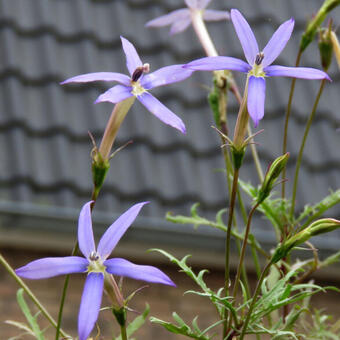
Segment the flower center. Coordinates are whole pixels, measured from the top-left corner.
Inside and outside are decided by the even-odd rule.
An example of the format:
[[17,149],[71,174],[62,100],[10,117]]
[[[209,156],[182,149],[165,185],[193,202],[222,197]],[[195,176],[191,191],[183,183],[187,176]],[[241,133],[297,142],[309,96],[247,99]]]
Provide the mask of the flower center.
[[265,77],[265,73],[263,70],[262,62],[264,58],[264,54],[265,53],[261,52],[257,54],[255,60],[253,67],[250,72],[250,75],[257,77]]
[[131,93],[135,96],[143,95],[142,94],[147,91],[141,86],[141,85],[139,80],[144,73],[148,73],[150,69],[150,65],[147,63],[143,64],[145,65],[136,68],[131,77],[131,83],[132,89]]
[[104,273],[106,268],[103,264],[101,259],[99,255],[96,251],[92,251],[89,257],[89,264],[87,268],[87,270],[90,274],[90,272],[100,273]]
[[144,73],[148,73],[150,69],[150,65],[147,63],[143,64],[145,65],[136,68],[131,77],[131,81],[133,82],[137,82]]
[[262,62],[264,58],[264,54],[265,53],[261,52],[257,54],[255,59],[255,63],[256,65],[260,65]]

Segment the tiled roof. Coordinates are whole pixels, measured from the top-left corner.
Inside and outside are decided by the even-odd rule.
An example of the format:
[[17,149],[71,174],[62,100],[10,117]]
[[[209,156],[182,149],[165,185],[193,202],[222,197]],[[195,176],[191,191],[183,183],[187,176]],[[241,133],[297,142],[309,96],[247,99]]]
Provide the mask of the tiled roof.
[[[111,104],[92,105],[97,96],[108,88],[108,84],[96,84],[60,86],[59,82],[74,75],[100,71],[126,71],[119,35],[123,35],[135,44],[143,60],[150,63],[152,69],[176,63],[183,63],[204,55],[192,30],[170,38],[167,29],[147,29],[143,26],[148,20],[182,6],[183,0],[71,0],[0,0],[0,209],[5,213],[8,206],[31,207],[39,216],[39,208],[66,214],[71,211],[74,218],[83,203],[90,198],[91,186],[89,129],[99,142],[112,108]],[[210,216],[226,205],[225,175],[215,170],[223,167],[219,146],[219,139],[211,128],[212,120],[206,97],[210,79],[207,73],[197,73],[188,81],[152,92],[184,120],[189,132],[184,136],[161,123],[136,102],[118,134],[117,146],[131,139],[135,142],[115,157],[96,208],[99,215],[105,216],[109,213],[119,214],[135,202],[148,199],[153,203],[141,213],[146,218],[140,224],[149,224],[156,228],[172,228],[163,219],[165,212],[172,211],[187,214],[193,202],[201,202],[202,211]],[[298,199],[298,206],[321,199],[328,191],[339,187],[339,134],[335,129],[340,126],[339,105],[340,76],[334,62],[330,72],[333,83],[327,84],[306,147],[306,155],[301,169]],[[212,1],[211,7],[223,9],[238,7],[249,20],[258,38],[259,43],[262,47],[280,23],[292,16],[297,20],[294,35],[277,62],[284,65],[294,65],[299,40],[306,21],[318,8],[321,2],[315,0],[285,1],[251,0]],[[281,78],[268,80],[266,104],[267,112],[260,125],[266,130],[256,139],[260,144],[258,148],[264,167],[281,153],[285,106],[288,98],[290,80]],[[298,81],[289,133],[288,148],[291,153],[289,177],[291,184],[293,167],[306,121],[319,85],[319,81]],[[239,42],[230,23],[212,23],[208,26],[220,53],[243,58]],[[315,41],[303,57],[302,65],[320,68],[318,52]],[[257,185],[257,177],[248,151],[241,177],[250,179]],[[230,125],[235,121],[236,102],[230,98]],[[335,25],[339,25],[340,10],[336,9],[332,15]]]

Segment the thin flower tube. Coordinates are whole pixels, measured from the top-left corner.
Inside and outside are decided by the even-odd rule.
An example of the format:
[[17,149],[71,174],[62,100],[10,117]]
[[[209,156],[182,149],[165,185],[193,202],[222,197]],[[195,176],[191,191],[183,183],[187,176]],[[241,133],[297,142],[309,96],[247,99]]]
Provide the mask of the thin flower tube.
[[119,84],[114,86],[98,97],[95,103],[106,102],[110,102],[116,104],[132,97],[137,98],[149,111],[163,122],[177,129],[183,133],[187,131],[182,120],[174,113],[148,92],[153,88],[179,82],[189,77],[194,71],[183,69],[182,65],[173,65],[164,67],[149,74],[150,64],[143,64],[133,44],[126,39],[121,37],[122,46],[126,57],[126,63],[130,76],[124,74],[112,72],[99,72],[80,75],[65,80],[60,84],[77,83],[84,83],[98,81],[105,81],[118,82]]
[[146,23],[145,27],[157,27],[170,26],[170,36],[184,31],[189,27],[192,22],[192,16],[198,15],[202,16],[203,20],[208,21],[214,21],[227,20],[231,17],[228,11],[215,10],[205,9],[212,0],[184,0],[187,8],[178,9],[167,14],[154,19]]
[[159,283],[172,286],[176,286],[170,278],[156,267],[143,265],[137,265],[121,258],[117,258],[107,259],[121,238],[133,222],[146,202],[136,204],[129,209],[114,222],[106,231],[101,238],[96,249],[93,234],[91,214],[91,207],[92,200],[84,205],[80,213],[78,223],[78,236],[79,248],[84,257],[73,256],[63,257],[54,257],[44,258],[31,262],[20,268],[16,269],[16,274],[21,277],[29,279],[43,279],[65,274],[78,273],[87,273],[86,279],[81,300],[78,318],[78,330],[79,340],[86,340],[90,334],[98,317],[101,304],[104,282],[104,276],[105,272],[115,275],[122,276],[154,283]]
[[242,72],[248,74],[249,78],[247,104],[248,111],[256,127],[264,115],[265,92],[266,84],[266,77],[274,77],[278,76],[307,79],[325,79],[330,80],[329,76],[324,72],[318,69],[301,67],[290,67],[275,65],[272,64],[282,51],[290,38],[294,27],[294,20],[291,19],[281,24],[262,51],[260,51],[255,37],[248,23],[241,13],[236,9],[231,9],[231,19],[245,55],[247,62],[236,58],[221,56],[203,58],[190,62],[183,67],[187,69],[206,71],[229,70]]

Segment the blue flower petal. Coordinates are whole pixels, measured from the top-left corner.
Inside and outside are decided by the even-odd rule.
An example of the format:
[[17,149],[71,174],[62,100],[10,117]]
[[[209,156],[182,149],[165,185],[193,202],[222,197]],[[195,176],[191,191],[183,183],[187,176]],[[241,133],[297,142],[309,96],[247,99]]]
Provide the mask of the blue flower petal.
[[266,76],[271,76],[275,77],[277,76],[297,78],[306,79],[326,79],[330,81],[331,81],[331,78],[324,72],[320,70],[312,68],[298,67],[288,67],[276,65],[272,65],[265,68],[264,69]]
[[92,200],[83,206],[80,213],[78,221],[78,238],[79,248],[85,257],[88,258],[91,252],[95,250],[95,245],[92,226],[91,209]]
[[256,128],[259,122],[263,118],[264,114],[265,92],[265,79],[261,77],[250,76],[249,80],[248,89],[247,106],[249,115],[250,115],[254,123]]
[[124,213],[109,227],[101,238],[98,245],[97,251],[104,261],[111,253],[114,248],[126,231],[134,221],[138,215],[143,206],[149,202],[143,202],[134,205]]
[[280,26],[275,32],[263,50],[264,57],[262,62],[262,66],[265,67],[271,64],[280,54],[286,45],[291,36],[292,32],[294,28],[294,20],[290,19],[282,24]]
[[167,14],[154,19],[149,21],[144,25],[147,27],[160,27],[164,26],[171,25],[177,21],[177,20],[181,20],[189,18],[190,20],[190,13],[189,9],[185,8],[183,8],[171,12]]
[[188,68],[194,70],[210,71],[221,70],[229,70],[242,72],[247,73],[251,70],[251,66],[245,62],[239,59],[231,57],[217,56],[212,57],[207,57],[195,60],[183,66],[184,68]]
[[15,270],[16,274],[23,278],[32,279],[43,279],[65,274],[86,272],[88,264],[88,260],[82,257],[70,256],[66,257],[56,257],[44,258],[37,260],[33,261],[22,267]]
[[184,124],[182,120],[174,113],[165,106],[157,99],[147,92],[145,92],[136,98],[153,114],[163,122],[177,129],[183,133],[186,133],[186,129]]
[[205,10],[203,13],[203,19],[206,21],[212,21],[229,20],[230,18],[230,14],[228,11],[214,10]]
[[130,74],[132,77],[133,72],[135,71],[137,67],[141,67],[143,65],[141,60],[133,44],[123,37],[121,37],[122,46],[126,57],[126,64]]
[[141,280],[154,283],[159,283],[167,285],[176,286],[169,277],[156,267],[144,265],[137,265],[130,262],[124,259],[120,258],[114,258],[105,261],[104,263],[107,272],[115,275],[120,276],[132,278],[137,280]]
[[259,50],[257,42],[253,32],[250,27],[248,23],[241,13],[236,9],[232,9],[230,13],[233,24],[241,44],[246,58],[250,66],[254,64],[256,56],[259,52]]
[[103,290],[104,276],[102,273],[89,273],[86,279],[83,291],[78,317],[78,330],[79,340],[87,340],[93,328],[98,317],[99,312],[101,304]]
[[140,82],[142,87],[147,90],[157,87],[174,83],[182,81],[191,76],[194,70],[184,69],[182,65],[172,65],[161,68],[154,72],[147,74],[142,78]]
[[93,73],[83,74],[81,75],[75,76],[64,81],[60,83],[61,85],[71,83],[84,83],[98,81],[116,81],[120,83],[125,85],[129,85],[130,83],[130,78],[124,74],[111,72],[97,72]]
[[132,92],[132,88],[131,86],[117,85],[108,90],[102,94],[96,99],[95,104],[102,102],[110,102],[115,104],[133,96]]
[[180,20],[175,21],[171,26],[170,31],[170,35],[172,35],[180,33],[184,31],[189,27],[191,23],[191,19],[189,15],[188,17]]

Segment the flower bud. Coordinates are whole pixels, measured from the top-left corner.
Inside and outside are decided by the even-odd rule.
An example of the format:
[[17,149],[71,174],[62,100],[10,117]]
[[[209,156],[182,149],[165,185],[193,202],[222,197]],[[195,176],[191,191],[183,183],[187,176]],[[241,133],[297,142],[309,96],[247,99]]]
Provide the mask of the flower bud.
[[327,71],[331,63],[332,59],[333,45],[331,39],[331,31],[330,27],[326,29],[324,28],[320,30],[319,43],[319,45],[318,43],[320,53],[322,68],[323,66],[324,71]]
[[334,53],[339,69],[340,69],[340,45],[339,40],[338,40],[336,35],[335,32],[332,31],[331,33],[331,37],[332,45]]
[[307,241],[313,236],[333,231],[334,230],[340,228],[340,221],[335,219],[329,218],[325,218],[316,221],[303,230],[299,232],[282,243],[275,251],[272,258],[272,263],[276,263],[281,259],[287,256],[291,249]]
[[305,31],[302,36],[302,38],[300,44],[300,52],[304,51],[314,38],[315,34],[316,34],[318,29],[321,25],[330,11],[340,4],[340,0],[325,0],[323,4],[316,15],[309,23]]
[[108,159],[104,159],[101,154],[95,146],[91,154],[92,158],[92,176],[94,188],[93,193],[93,199],[96,199],[103,184],[107,173],[110,167],[110,164]]
[[277,179],[285,167],[289,157],[289,153],[287,153],[283,155],[274,160],[268,168],[267,172],[264,179],[258,195],[257,200],[258,203],[262,203],[269,195]]

